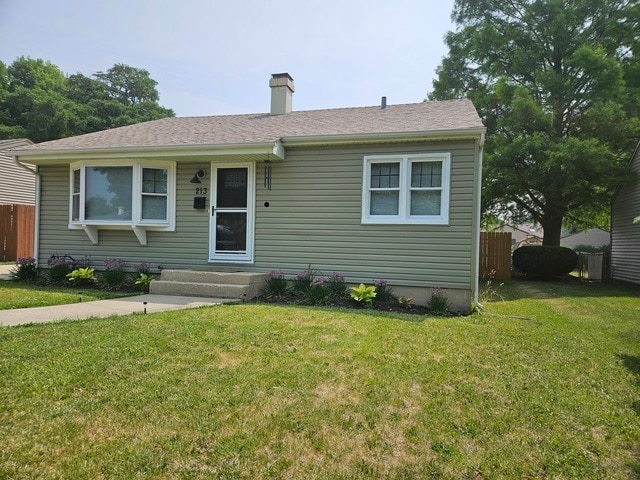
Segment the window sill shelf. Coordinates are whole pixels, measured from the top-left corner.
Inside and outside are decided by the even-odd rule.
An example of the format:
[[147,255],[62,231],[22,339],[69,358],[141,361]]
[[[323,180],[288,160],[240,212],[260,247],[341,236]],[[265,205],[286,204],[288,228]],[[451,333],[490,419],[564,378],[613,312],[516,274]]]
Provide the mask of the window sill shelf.
[[111,224],[69,224],[69,229],[76,230],[83,230],[93,245],[99,245],[99,230],[131,230],[135,235],[141,246],[147,246],[147,230],[164,231],[175,231],[175,227],[164,225],[160,226],[150,225],[137,225],[127,224],[123,225]]

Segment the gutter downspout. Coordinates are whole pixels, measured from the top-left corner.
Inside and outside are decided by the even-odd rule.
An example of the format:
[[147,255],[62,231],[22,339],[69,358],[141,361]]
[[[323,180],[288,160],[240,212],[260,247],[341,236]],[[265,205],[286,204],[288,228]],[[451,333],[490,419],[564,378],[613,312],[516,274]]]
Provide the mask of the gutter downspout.
[[485,142],[485,134],[482,133],[478,142],[479,152],[479,159],[476,168],[476,177],[477,181],[474,202],[474,221],[473,242],[474,244],[472,262],[473,282],[474,291],[473,298],[473,305],[476,309],[481,310],[485,307],[479,303],[479,260],[481,212],[481,196],[482,178],[483,156],[483,149]]
[[41,176],[39,173],[39,166],[35,166],[35,171],[19,161],[18,156],[14,156],[14,163],[36,177],[35,194],[35,209],[34,216],[35,216],[34,223],[34,249],[33,253],[36,263],[36,267],[39,266],[39,250],[40,228],[40,198],[41,180]]

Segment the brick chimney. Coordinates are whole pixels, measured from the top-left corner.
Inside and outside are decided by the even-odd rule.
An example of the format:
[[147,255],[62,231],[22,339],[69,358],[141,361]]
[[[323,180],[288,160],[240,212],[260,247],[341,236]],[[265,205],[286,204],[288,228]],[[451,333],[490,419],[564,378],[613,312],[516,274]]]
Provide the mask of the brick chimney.
[[288,73],[280,73],[276,74],[272,74],[272,77],[269,82],[269,85],[271,89],[271,109],[270,113],[274,115],[290,113],[292,110],[292,95],[295,90],[294,86],[293,79]]

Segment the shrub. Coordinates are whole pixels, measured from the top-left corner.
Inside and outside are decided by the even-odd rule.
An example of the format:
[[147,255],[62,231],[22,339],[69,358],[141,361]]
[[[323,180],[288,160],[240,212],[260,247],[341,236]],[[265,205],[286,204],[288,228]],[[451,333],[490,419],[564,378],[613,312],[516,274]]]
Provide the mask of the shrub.
[[327,304],[331,298],[331,292],[328,286],[328,282],[327,277],[320,275],[314,277],[305,295],[306,303],[312,305],[320,305]]
[[125,261],[122,259],[113,258],[104,260],[105,271],[101,274],[102,282],[110,288],[120,288],[126,281],[127,275],[124,269]]
[[296,277],[293,281],[292,287],[295,293],[306,294],[311,287],[313,280],[316,276],[316,274],[309,266],[309,268],[298,273]]
[[393,291],[388,285],[388,281],[384,279],[377,279],[373,282],[376,288],[376,302],[387,304],[395,304],[398,300]]
[[141,290],[146,293],[150,292],[149,291],[150,285],[154,278],[151,274],[141,273],[140,272],[139,276],[134,283]]
[[373,300],[376,296],[376,286],[370,286],[368,287],[361,283],[358,287],[352,287],[351,289],[352,291],[350,295],[352,299],[362,304],[368,308],[372,308],[373,304]]
[[71,263],[67,262],[66,258],[69,256],[51,256],[48,261],[49,268],[47,273],[48,279],[50,283],[59,284],[64,283],[67,279],[67,275],[72,271]]
[[430,311],[436,315],[440,315],[445,316],[450,313],[450,303],[445,293],[441,288],[437,288],[433,290],[429,304]]
[[610,253],[611,249],[610,243],[596,247],[591,245],[577,245],[573,247],[573,251],[581,253]]
[[341,299],[347,297],[347,287],[344,275],[338,272],[333,272],[331,276],[328,279],[326,285],[329,291],[330,297],[334,299]]
[[570,249],[565,247],[549,246],[522,246],[514,251],[513,256],[513,267],[530,276],[545,279],[551,279],[560,275],[567,274],[575,269],[578,261],[578,257],[577,253]]
[[88,267],[86,268],[79,268],[74,270],[67,275],[67,279],[72,282],[76,286],[83,285],[87,285],[95,282],[96,278],[94,274],[94,269]]
[[31,257],[19,257],[16,262],[16,269],[12,273],[12,278],[17,281],[36,281],[39,272],[37,267],[35,258]]
[[288,287],[288,283],[285,277],[283,272],[279,270],[274,270],[270,272],[269,277],[265,281],[265,285],[263,289],[263,293],[268,296],[274,296],[276,297],[284,295],[286,292]]

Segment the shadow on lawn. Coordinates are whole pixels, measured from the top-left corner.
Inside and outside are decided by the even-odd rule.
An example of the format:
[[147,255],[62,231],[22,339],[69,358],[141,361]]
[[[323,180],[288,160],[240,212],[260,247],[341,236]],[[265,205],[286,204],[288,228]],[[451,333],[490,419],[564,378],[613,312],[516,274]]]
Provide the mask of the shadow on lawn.
[[601,297],[611,297],[611,298],[636,296],[640,294],[638,287],[620,283],[595,283],[583,282],[571,276],[571,279],[564,279],[552,281],[546,281],[527,279],[516,279],[504,282],[502,286],[497,281],[493,281],[491,287],[506,300],[516,300],[530,298],[548,299],[561,297],[574,298]]

